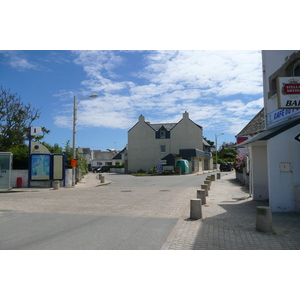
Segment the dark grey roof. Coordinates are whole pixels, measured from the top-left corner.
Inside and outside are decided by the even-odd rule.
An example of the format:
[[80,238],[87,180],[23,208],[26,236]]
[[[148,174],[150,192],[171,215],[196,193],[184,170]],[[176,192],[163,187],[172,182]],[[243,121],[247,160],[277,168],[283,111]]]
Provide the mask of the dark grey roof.
[[289,122],[285,122],[285,123],[272,128],[268,129],[257,135],[252,138],[249,139],[244,142],[237,145],[238,147],[250,144],[255,142],[258,141],[268,140],[274,137],[279,134],[280,134],[289,129],[299,124],[300,124],[300,117],[298,118],[293,120]]
[[112,158],[115,159],[122,159],[122,153],[125,152],[126,148],[126,147],[116,155]]
[[211,147],[211,145],[204,139],[203,138],[203,143],[206,147],[207,146]]
[[179,155],[182,157],[190,158],[193,157],[198,157],[208,159],[210,158],[210,154],[206,154],[204,151],[194,148],[190,149],[179,149]]
[[90,154],[91,152],[90,148],[82,148],[83,154]]
[[102,151],[98,150],[94,150],[93,153],[93,160],[109,160],[113,159],[113,157],[117,154],[114,152]]
[[170,123],[154,124],[148,123],[154,130],[158,131],[162,126],[167,130],[169,131],[170,130],[178,123]]
[[264,108],[262,108],[254,118],[235,136],[238,137],[243,137],[252,136],[261,132],[265,130],[265,123],[264,112]]

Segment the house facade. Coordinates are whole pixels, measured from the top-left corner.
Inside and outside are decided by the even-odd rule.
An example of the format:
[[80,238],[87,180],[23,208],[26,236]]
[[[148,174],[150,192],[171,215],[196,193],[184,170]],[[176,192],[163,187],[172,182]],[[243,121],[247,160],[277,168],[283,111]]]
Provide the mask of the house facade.
[[296,50],[269,51],[262,51],[263,77],[264,109],[264,130],[256,134],[240,144],[240,146],[250,147],[250,183],[253,200],[269,200],[269,204],[273,212],[289,212],[293,211],[300,212],[300,140],[299,136],[300,132],[300,51]]
[[91,167],[104,166],[109,166],[114,165],[117,160],[118,162],[118,159],[114,159],[114,158],[117,154],[117,151],[107,151],[95,150],[91,150]]
[[176,162],[180,159],[187,159],[190,163],[192,172],[198,172],[207,169],[212,169],[212,160],[209,145],[203,143],[202,127],[190,120],[188,112],[184,112],[181,120],[177,123],[151,124],[145,121],[145,117],[141,115],[138,121],[128,132],[127,158],[126,166],[127,172],[136,172],[142,170],[147,172],[155,166],[163,164],[164,169],[175,170]]

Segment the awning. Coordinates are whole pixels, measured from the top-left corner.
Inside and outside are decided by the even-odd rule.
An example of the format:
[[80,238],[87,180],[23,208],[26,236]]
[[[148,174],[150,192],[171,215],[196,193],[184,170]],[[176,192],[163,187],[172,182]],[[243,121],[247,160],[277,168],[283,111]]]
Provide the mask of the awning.
[[205,153],[204,151],[194,148],[190,149],[180,149],[179,152],[179,156],[183,157],[184,158],[191,159],[191,157],[197,157],[206,159],[210,159],[211,157],[210,153]]

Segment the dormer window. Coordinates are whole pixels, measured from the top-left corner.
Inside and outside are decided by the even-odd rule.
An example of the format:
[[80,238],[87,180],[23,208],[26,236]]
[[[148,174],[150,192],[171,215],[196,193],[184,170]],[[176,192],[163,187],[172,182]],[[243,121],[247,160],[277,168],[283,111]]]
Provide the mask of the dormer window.
[[166,138],[166,131],[163,127],[160,131],[160,138],[162,139]]

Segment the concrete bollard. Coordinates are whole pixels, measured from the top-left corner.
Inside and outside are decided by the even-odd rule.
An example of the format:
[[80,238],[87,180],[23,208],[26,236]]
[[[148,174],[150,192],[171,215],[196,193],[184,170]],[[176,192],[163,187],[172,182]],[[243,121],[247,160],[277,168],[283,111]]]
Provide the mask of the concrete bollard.
[[212,183],[212,179],[211,176],[209,176],[205,179],[209,181],[209,182],[210,187]]
[[210,176],[211,180],[211,181],[215,181],[215,175],[213,174]]
[[205,181],[204,179],[204,184],[207,184],[208,186],[208,191],[209,189],[210,191],[211,181],[206,179]]
[[272,218],[271,208],[266,206],[257,206],[256,215],[256,230],[258,231],[265,232],[269,232],[273,231]]
[[201,201],[202,205],[206,204],[206,190],[202,189],[198,189],[197,192],[197,198],[200,199],[201,199]]
[[205,190],[205,193],[207,197],[208,195],[208,185],[207,184],[203,184],[202,186],[201,184],[201,189]]
[[221,174],[219,173],[217,173],[217,179],[220,179],[221,178]]
[[99,177],[100,183],[105,183],[105,177],[101,174],[99,174]]
[[190,199],[190,218],[193,219],[201,219],[202,217],[202,208],[201,199]]
[[210,180],[206,180],[205,179],[204,184],[207,185],[209,191],[210,189]]
[[60,183],[60,181],[56,181],[58,180],[54,181],[53,182],[53,188],[56,189],[54,190],[59,189]]

